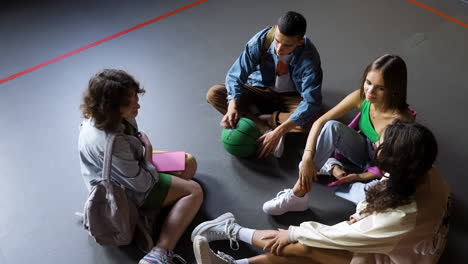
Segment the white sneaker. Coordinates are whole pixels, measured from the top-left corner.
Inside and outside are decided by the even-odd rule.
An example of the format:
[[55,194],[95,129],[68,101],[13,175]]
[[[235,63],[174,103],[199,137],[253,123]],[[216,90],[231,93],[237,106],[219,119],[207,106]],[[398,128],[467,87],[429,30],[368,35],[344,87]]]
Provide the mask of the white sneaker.
[[195,257],[197,264],[234,264],[235,260],[233,257],[222,252],[218,252],[216,255],[209,247],[209,242],[207,238],[203,236],[196,236],[193,241],[193,248]]
[[287,212],[296,211],[304,211],[308,209],[308,199],[309,195],[308,193],[303,197],[299,197],[294,194],[292,189],[286,189],[279,192],[276,197],[271,200],[264,203],[263,206],[263,211],[268,214],[273,215],[279,215],[283,214]]
[[230,247],[234,250],[239,250],[239,245],[237,239],[237,235],[241,227],[237,224],[234,215],[229,212],[220,216],[213,220],[204,222],[198,225],[193,231],[191,235],[192,242],[196,236],[202,236],[206,238],[208,242],[219,240],[230,240]]
[[172,251],[163,249],[162,248],[158,248],[154,247],[148,254],[144,256],[144,258],[139,261],[139,264],[174,264],[173,259],[174,258],[175,258],[179,259],[182,263],[186,264],[187,263],[181,256],[176,254]]
[[331,164],[325,163],[323,167],[321,168],[320,169],[317,173],[317,175],[325,175],[330,176],[332,175],[332,171],[333,167],[328,166]]

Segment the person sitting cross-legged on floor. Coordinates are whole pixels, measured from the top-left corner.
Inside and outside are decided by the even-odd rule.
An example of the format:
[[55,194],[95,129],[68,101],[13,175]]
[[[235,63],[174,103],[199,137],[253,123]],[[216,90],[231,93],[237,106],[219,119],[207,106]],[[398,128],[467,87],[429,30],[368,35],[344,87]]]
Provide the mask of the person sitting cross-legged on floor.
[[258,157],[262,158],[272,154],[277,157],[282,156],[283,146],[283,137],[290,132],[302,132],[307,133],[312,123],[316,119],[322,103],[321,87],[322,81],[322,72],[320,58],[317,50],[310,38],[305,35],[307,26],[306,19],[297,12],[289,11],[282,15],[275,26],[266,28],[254,35],[247,43],[245,48],[229,70],[226,76],[225,84],[214,85],[208,91],[206,96],[208,103],[223,115],[220,123],[223,128],[235,128],[240,117],[246,117],[255,122],[262,135],[259,139]]

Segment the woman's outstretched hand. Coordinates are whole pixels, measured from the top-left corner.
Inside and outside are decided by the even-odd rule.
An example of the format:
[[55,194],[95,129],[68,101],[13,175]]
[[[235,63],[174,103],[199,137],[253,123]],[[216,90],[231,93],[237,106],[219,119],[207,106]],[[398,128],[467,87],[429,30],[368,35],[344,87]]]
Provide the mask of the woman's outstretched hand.
[[228,105],[228,109],[226,114],[223,117],[220,123],[221,127],[225,128],[229,128],[232,129],[236,128],[238,120],[239,120],[239,113],[237,109],[237,104],[236,100],[230,100]]
[[271,240],[267,242],[264,248],[264,249],[270,251],[272,254],[280,256],[282,249],[286,246],[291,243],[289,240],[289,235],[288,230],[280,229],[279,230],[279,231],[274,234],[267,236],[261,239],[271,239]]
[[355,173],[349,174],[339,179],[340,181],[340,183],[352,182],[361,181],[366,181],[371,180],[377,177],[377,176],[369,172],[365,172],[363,173]]
[[317,179],[317,170],[313,162],[314,161],[303,160],[299,172],[299,182],[301,190],[307,193],[311,190],[312,181],[316,181]]

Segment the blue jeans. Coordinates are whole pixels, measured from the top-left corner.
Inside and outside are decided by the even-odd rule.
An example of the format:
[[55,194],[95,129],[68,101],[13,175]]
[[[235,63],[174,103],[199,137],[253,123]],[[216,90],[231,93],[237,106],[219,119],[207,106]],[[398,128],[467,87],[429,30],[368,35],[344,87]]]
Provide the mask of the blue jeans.
[[[313,161],[317,168],[327,167],[331,169],[333,165],[338,165],[348,171],[352,171],[358,173],[362,172],[367,168],[373,166],[371,162],[373,158],[375,151],[371,141],[366,137],[344,124],[337,121],[331,120],[326,123],[322,129],[317,141],[315,153]],[[375,184],[380,180],[376,179],[367,183],[357,182],[346,184],[341,184],[335,191],[336,195],[355,203],[365,200],[365,188]],[[343,163],[335,158],[331,157],[335,150],[349,160],[352,164]]]

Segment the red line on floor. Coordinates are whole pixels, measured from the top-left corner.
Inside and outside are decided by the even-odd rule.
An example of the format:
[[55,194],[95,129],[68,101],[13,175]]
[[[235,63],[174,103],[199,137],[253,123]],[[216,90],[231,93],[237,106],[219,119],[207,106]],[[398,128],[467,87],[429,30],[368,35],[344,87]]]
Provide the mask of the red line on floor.
[[188,5],[184,6],[162,15],[142,23],[135,26],[112,35],[77,49],[42,63],[22,71],[2,79],[0,79],[0,84],[2,84],[26,74],[48,65],[73,55],[80,52],[108,41],[116,38],[133,31],[175,14],[205,2],[209,0],[199,0]]
[[414,0],[407,0],[407,1],[419,6],[442,17],[443,17],[451,21],[461,25],[464,27],[468,27],[468,24],[466,24],[460,21],[445,14],[430,7],[418,2]]

